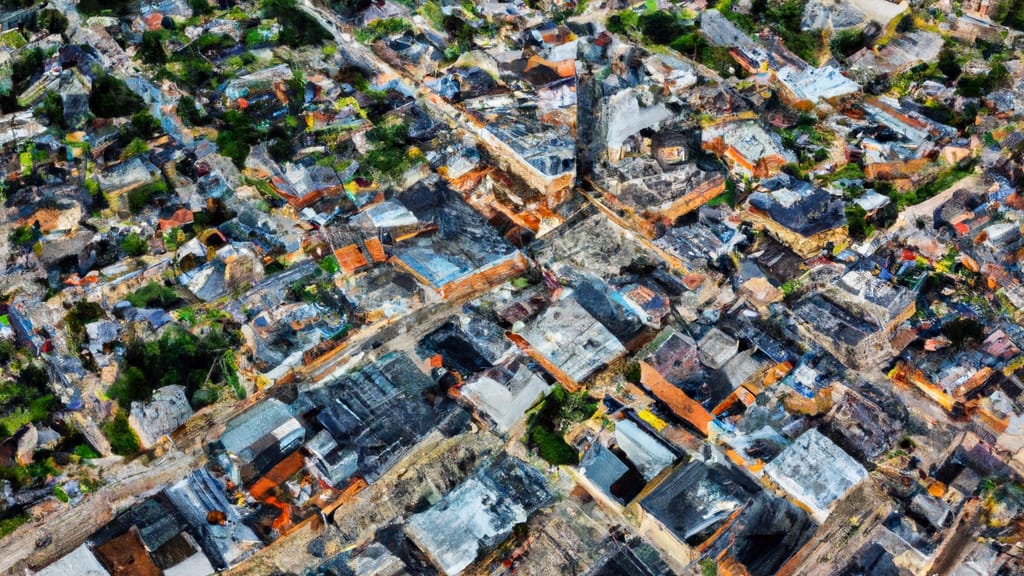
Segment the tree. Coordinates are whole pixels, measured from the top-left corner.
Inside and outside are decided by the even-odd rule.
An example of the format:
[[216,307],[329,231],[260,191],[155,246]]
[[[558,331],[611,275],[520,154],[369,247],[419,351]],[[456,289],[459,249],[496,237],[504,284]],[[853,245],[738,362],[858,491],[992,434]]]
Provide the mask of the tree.
[[134,257],[141,256],[148,253],[148,244],[141,236],[134,232],[127,235],[120,243],[121,249],[129,256]]
[[63,34],[67,28],[68,22],[64,14],[57,10],[51,8],[47,8],[39,12],[36,23],[38,29],[44,29],[48,31],[52,34]]
[[43,101],[39,107],[39,112],[47,117],[51,125],[66,131],[67,126],[65,121],[63,103],[61,96],[57,93],[53,91],[47,91]]
[[149,149],[146,141],[140,138],[135,138],[124,148],[122,155],[124,158],[128,158],[146,153]]
[[855,240],[862,240],[868,235],[870,228],[866,221],[866,212],[862,207],[854,203],[850,203],[845,207],[845,211],[849,236]]
[[951,342],[954,348],[959,349],[971,342],[977,343],[981,341],[984,335],[984,325],[976,319],[969,317],[959,317],[942,325],[941,331]]
[[200,16],[213,13],[214,8],[208,0],[188,0],[189,7],[190,7],[194,16]]
[[78,5],[78,11],[84,16],[94,16],[106,14],[117,16],[123,16],[129,14],[136,5],[132,0],[79,0]]
[[156,65],[160,65],[166,62],[167,56],[163,46],[162,36],[160,32],[154,31],[144,31],[139,53],[143,61],[149,64]]
[[131,115],[142,110],[145,105],[142,98],[129,89],[125,82],[114,76],[107,74],[103,74],[95,79],[89,98],[89,104],[92,111],[96,116],[103,118],[113,118]]
[[179,101],[177,109],[178,114],[183,122],[188,126],[197,126],[204,125],[209,120],[199,109],[193,97],[188,95],[183,95]]
[[951,81],[956,80],[960,75],[962,70],[957,60],[957,55],[948,44],[945,44],[939,52],[937,63],[937,67],[947,79]]
[[295,0],[265,0],[262,5],[263,14],[267,17],[276,19],[282,28],[279,37],[282,43],[295,48],[315,44],[319,44],[332,38],[319,22],[297,8]]
[[105,315],[102,308],[97,303],[84,300],[79,300],[68,312],[64,319],[65,327],[70,335],[80,341],[84,340],[87,335],[85,326],[88,324],[104,318]]
[[216,141],[218,149],[222,155],[231,158],[238,168],[243,168],[251,146],[258,141],[259,135],[253,126],[250,120],[243,112],[236,110],[230,110],[223,115],[224,125],[219,131]]
[[667,45],[681,35],[684,31],[683,27],[671,12],[659,11],[644,14],[639,17],[639,28],[646,38],[658,44]]
[[159,121],[151,114],[147,110],[143,110],[136,113],[131,116],[131,126],[134,132],[140,137],[147,140],[153,137],[161,128]]
[[268,152],[273,159],[278,162],[284,162],[292,160],[293,156],[293,147],[291,141],[286,138],[277,138],[268,147]]

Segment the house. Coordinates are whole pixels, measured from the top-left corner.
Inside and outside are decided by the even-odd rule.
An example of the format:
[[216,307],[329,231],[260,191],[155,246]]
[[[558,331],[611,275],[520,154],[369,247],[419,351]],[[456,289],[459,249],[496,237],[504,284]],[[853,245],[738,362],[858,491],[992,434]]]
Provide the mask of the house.
[[783,98],[798,107],[807,107],[815,105],[822,101],[835,101],[860,92],[860,85],[848,78],[838,69],[832,66],[817,67],[807,66],[806,68],[784,67],[776,73],[776,77],[783,91]]
[[544,477],[535,469],[503,453],[478,470],[468,479],[445,495],[432,507],[411,517],[404,531],[445,576],[456,576],[473,563],[481,552],[502,542],[511,532],[514,526],[526,521],[533,512],[550,501],[553,495]]
[[20,111],[0,116],[0,149],[4,148],[8,145],[27,141],[33,137],[46,132],[46,127],[36,121],[34,114],[31,110]]
[[492,368],[470,378],[460,390],[461,396],[495,423],[496,428],[499,432],[506,433],[521,420],[529,408],[550,391],[551,386],[521,362],[515,361]]
[[296,414],[315,423],[327,436],[317,433],[307,445],[316,458],[316,464],[327,482],[335,486],[356,477],[372,482],[389,470],[407,451],[438,425],[456,406],[451,402],[429,403],[423,397],[435,390],[435,381],[422,371],[410,357],[403,353],[388,353],[373,363],[323,386],[301,390],[290,408]]
[[640,532],[666,555],[675,558],[682,566],[699,559],[698,547],[718,533],[725,532],[735,521],[744,508],[761,489],[756,483],[731,466],[719,464],[706,464],[700,461],[692,461],[680,466],[640,499],[638,510],[638,525]]
[[141,449],[148,449],[154,445],[163,437],[169,434],[184,424],[191,416],[193,412],[186,396],[185,386],[175,385],[161,387],[154,391],[152,398],[147,402],[132,402],[129,417],[129,424],[138,436]]
[[831,244],[841,244],[847,240],[847,229],[843,201],[809,182],[785,174],[781,174],[773,178],[761,182],[759,191],[750,195],[744,215],[758,228],[764,230],[805,258],[812,257]]
[[197,535],[200,547],[212,566],[220,570],[236,565],[262,548],[262,542],[252,529],[243,521],[241,511],[228,497],[223,483],[212,475],[206,468],[200,468],[166,489],[162,492],[193,533]]
[[647,159],[630,159],[622,162],[635,164],[605,178],[610,194],[601,198],[601,202],[618,213],[628,215],[638,229],[648,237],[656,237],[659,231],[673,226],[677,219],[696,210],[725,191],[725,179],[722,173],[702,169],[695,163],[678,163],[678,158],[689,153],[681,141],[684,137],[665,136],[659,139],[656,135],[658,161]]
[[764,473],[796,501],[808,509],[817,521],[825,522],[833,504],[840,499],[856,485],[867,478],[867,471],[856,461],[817,430],[812,428],[801,435],[776,458],[765,466]]
[[36,573],[37,576],[65,576],[73,574],[77,576],[109,576],[109,573],[96,557],[87,544],[83,543],[71,552]]
[[840,276],[837,270],[819,269],[812,272],[813,284],[818,288],[806,294],[793,307],[794,316],[801,331],[848,366],[858,368],[885,361],[900,351],[894,349],[896,328],[915,313],[915,292],[876,277],[865,271],[852,271]]
[[748,177],[766,178],[778,173],[784,165],[795,162],[796,158],[793,153],[783,147],[778,136],[765,130],[757,121],[748,119],[724,119],[705,127],[701,134],[702,148],[719,156],[737,174]]
[[541,315],[517,333],[510,333],[510,338],[515,343],[571,391],[575,391],[586,378],[607,364],[624,354],[626,350],[616,337],[596,319],[569,293],[550,305]]
[[651,353],[640,362],[640,382],[657,400],[665,405],[677,417],[686,422],[705,435],[710,433],[714,417],[711,412],[715,405],[708,406],[712,388],[705,382],[700,382],[703,368],[700,362],[697,344],[692,338],[669,329],[655,340],[655,347]]
[[437,233],[427,236],[420,236],[397,245],[394,250],[394,262],[444,298],[455,298],[492,287],[522,272],[527,264],[525,257],[504,238],[478,213],[437,178],[433,177],[429,181],[421,182],[401,193],[398,198],[402,205],[415,216],[418,222],[436,226]]
[[159,169],[142,156],[136,156],[107,168],[97,173],[96,178],[110,205],[119,211],[127,211],[129,207],[127,195],[131,191],[149,184],[162,181],[162,175]]
[[251,408],[228,422],[220,442],[229,455],[230,460],[235,468],[233,472],[239,479],[255,477],[269,469],[289,453],[301,445],[305,437],[305,430],[286,404],[275,398],[270,398],[256,404]]

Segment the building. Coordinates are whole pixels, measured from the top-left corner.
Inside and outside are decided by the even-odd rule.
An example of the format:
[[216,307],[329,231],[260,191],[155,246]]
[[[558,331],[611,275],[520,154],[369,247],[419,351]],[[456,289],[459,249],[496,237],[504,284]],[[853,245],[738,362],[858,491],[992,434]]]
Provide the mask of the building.
[[750,196],[744,215],[757,227],[763,229],[804,258],[812,257],[831,244],[843,244],[848,239],[843,200],[810,183],[785,174],[761,182],[761,189]]
[[192,415],[193,411],[188,401],[185,387],[178,385],[170,385],[155,390],[149,402],[132,402],[129,418],[129,424],[138,436],[141,449],[148,449],[154,445],[163,437],[169,434],[184,424]]
[[714,418],[711,412],[712,407],[707,407],[699,400],[705,400],[710,393],[710,389],[699,382],[703,367],[700,362],[696,342],[688,336],[671,330],[657,339],[662,341],[649,356],[640,361],[640,382],[657,400],[667,406],[675,416],[688,423],[706,436],[709,432]]
[[412,516],[405,528],[406,533],[446,576],[456,576],[474,562],[481,553],[498,545],[511,533],[514,526],[527,520],[532,513],[551,500],[552,494],[543,476],[536,470],[522,462],[502,453],[445,496],[428,510]]
[[569,293],[550,305],[541,315],[517,333],[509,334],[512,340],[571,391],[575,391],[586,378],[626,352],[625,348],[613,334],[595,318]]
[[783,147],[778,136],[765,130],[757,121],[750,119],[724,119],[705,127],[701,134],[702,148],[720,157],[735,174],[748,177],[767,178],[778,173],[784,165],[795,162],[796,158],[794,154]]
[[799,437],[777,457],[765,466],[764,473],[796,501],[808,509],[817,521],[825,522],[833,504],[859,483],[867,478],[867,471],[855,460],[815,429],[810,429]]
[[499,432],[506,433],[523,418],[527,410],[550,391],[551,386],[522,363],[514,361],[506,365],[497,366],[469,379],[460,391],[462,397],[492,421]]
[[289,453],[301,445],[305,437],[305,430],[286,404],[275,398],[270,398],[256,404],[245,412],[229,421],[220,441],[236,468],[235,473],[238,480],[253,478],[265,472]]
[[809,284],[814,287],[793,306],[794,317],[800,330],[815,342],[849,367],[856,368],[880,365],[899,352],[896,348],[907,344],[895,338],[898,327],[916,312],[916,293],[875,276],[865,271],[852,271],[841,275],[838,270],[822,268],[811,271]]

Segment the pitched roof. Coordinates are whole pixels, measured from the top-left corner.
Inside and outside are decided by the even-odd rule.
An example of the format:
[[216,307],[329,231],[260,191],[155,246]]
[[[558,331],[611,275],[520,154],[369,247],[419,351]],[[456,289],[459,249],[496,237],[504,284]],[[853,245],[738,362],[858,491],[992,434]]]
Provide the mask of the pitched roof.
[[369,266],[369,263],[357,244],[354,243],[335,250],[334,255],[340,267],[346,274],[350,274],[362,268]]

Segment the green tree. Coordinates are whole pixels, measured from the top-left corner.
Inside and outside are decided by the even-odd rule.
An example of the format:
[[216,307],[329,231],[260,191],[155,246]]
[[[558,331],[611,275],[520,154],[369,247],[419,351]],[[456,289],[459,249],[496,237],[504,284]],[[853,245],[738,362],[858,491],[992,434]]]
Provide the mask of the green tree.
[[162,33],[155,31],[145,31],[143,34],[139,52],[142,59],[145,63],[155,65],[160,65],[166,62],[167,56],[163,46]]
[[956,54],[948,43],[943,45],[939,53],[937,61],[937,67],[942,74],[950,81],[956,80],[961,74],[962,70]]
[[143,110],[136,113],[131,116],[131,128],[135,135],[146,140],[150,139],[162,128],[160,123],[148,110]]
[[658,44],[667,45],[681,35],[684,31],[683,27],[679,22],[675,15],[670,12],[658,10],[659,11],[642,14],[639,18],[639,27],[646,38]]
[[121,249],[129,256],[134,257],[141,256],[148,253],[148,245],[145,239],[136,233],[132,232],[123,238],[120,243]]
[[138,437],[129,425],[125,410],[122,409],[117,411],[113,419],[103,425],[101,429],[111,446],[112,453],[123,456],[132,456],[138,453],[140,449]]
[[89,98],[90,108],[95,115],[102,118],[111,118],[129,116],[140,111],[145,107],[142,98],[129,89],[125,82],[114,76],[105,73],[95,79]]
[[209,118],[200,111],[196,102],[192,96],[187,95],[183,95],[179,101],[177,108],[177,112],[184,124],[188,126],[200,126],[208,123]]
[[39,12],[36,23],[38,29],[44,29],[53,34],[63,34],[67,28],[68,22],[64,14],[57,10],[51,8],[47,8]]
[[188,0],[189,7],[190,7],[194,16],[200,16],[210,14],[214,12],[214,7],[209,0]]
[[51,125],[66,131],[67,126],[65,121],[63,103],[61,96],[57,93],[53,91],[48,91],[39,107],[39,112],[47,117]]
[[845,207],[845,211],[849,236],[855,240],[862,240],[868,235],[870,228],[866,221],[866,213],[864,209],[855,203],[850,203]]
[[[125,148],[123,151],[123,157],[128,158],[142,154],[143,154],[149,151],[146,141],[140,138],[134,138]],[[138,210],[132,209],[133,213]]]
[[102,307],[97,303],[85,300],[80,300],[74,304],[65,317],[65,326],[72,337],[80,342],[85,340],[87,334],[85,326],[90,323],[97,321],[105,317]]

